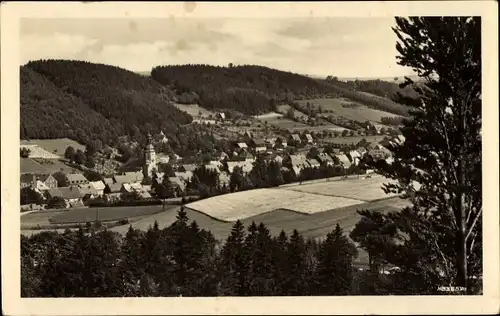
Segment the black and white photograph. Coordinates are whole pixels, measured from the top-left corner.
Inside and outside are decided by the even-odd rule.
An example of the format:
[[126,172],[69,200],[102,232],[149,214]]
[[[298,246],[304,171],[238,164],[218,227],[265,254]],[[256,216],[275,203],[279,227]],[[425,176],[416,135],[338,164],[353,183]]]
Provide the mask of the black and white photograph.
[[[169,299],[177,298],[175,313],[297,313],[332,313],[333,305],[350,305],[345,311],[364,313],[388,312],[391,305],[402,314],[439,307],[443,312],[498,311],[500,304],[498,277],[498,59],[497,2],[428,2],[412,5],[403,2],[355,3],[221,3],[191,2],[163,3],[112,3],[2,3],[2,276],[8,273],[10,294],[4,279],[1,292],[14,298],[9,315],[33,314],[140,313],[153,314],[154,300],[133,310],[113,299],[122,312],[85,301],[76,305],[64,299],[91,298],[124,299],[133,306],[134,298],[162,298],[161,306],[169,310]],[[218,299],[254,298],[226,311]],[[53,306],[32,311],[36,299],[60,298]],[[202,309],[184,298],[214,299],[212,309]],[[418,298],[411,310],[403,306],[408,296]],[[309,300],[321,297],[322,311]],[[372,306],[361,306],[368,296]]]

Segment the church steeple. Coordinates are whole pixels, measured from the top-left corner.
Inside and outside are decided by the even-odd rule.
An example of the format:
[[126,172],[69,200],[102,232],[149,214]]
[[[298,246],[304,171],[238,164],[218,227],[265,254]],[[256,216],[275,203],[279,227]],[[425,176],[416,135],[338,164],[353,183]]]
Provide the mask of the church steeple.
[[144,149],[144,163],[143,170],[144,178],[148,178],[147,179],[151,178],[152,171],[157,168],[156,155],[155,150],[153,144],[152,137],[149,131],[148,132],[146,138],[146,145]]

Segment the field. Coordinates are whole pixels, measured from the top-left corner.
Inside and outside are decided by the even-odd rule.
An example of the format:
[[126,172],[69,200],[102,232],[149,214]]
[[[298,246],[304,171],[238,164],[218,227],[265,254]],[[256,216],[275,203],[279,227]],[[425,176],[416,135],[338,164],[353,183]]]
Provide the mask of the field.
[[190,115],[194,118],[196,118],[200,117],[200,111],[201,113],[201,117],[207,117],[211,115],[215,118],[216,112],[211,111],[201,107],[196,104],[188,104],[190,105],[174,103],[174,106],[178,108],[180,110],[185,112]]
[[310,214],[324,211],[336,208],[363,203],[360,200],[329,196],[312,194],[293,190],[275,189],[258,189],[223,195],[210,198],[188,204],[187,207],[204,213],[211,217],[224,221],[234,221],[258,215],[278,209],[285,209],[301,213]]
[[63,170],[70,173],[73,172],[74,169],[68,166],[62,162],[55,159],[45,160],[37,160],[29,158],[20,158],[20,173],[52,173]]
[[364,122],[365,121],[369,121],[377,123],[381,123],[381,117],[393,117],[397,115],[391,113],[373,109],[369,108],[366,106],[359,104],[355,107],[343,107],[342,104],[355,103],[350,100],[342,98],[333,98],[329,99],[321,99],[303,100],[298,102],[302,105],[309,103],[313,105],[320,106],[325,110],[333,111],[333,113],[328,113],[335,116],[339,116],[356,121]]
[[261,120],[272,119],[280,117],[283,117],[283,114],[278,113],[274,112],[270,112],[268,113],[256,116],[254,117],[257,119]]
[[75,150],[80,149],[83,151],[85,150],[85,146],[80,144],[77,142],[67,138],[62,138],[58,139],[37,139],[26,141],[28,140],[21,140],[20,145],[38,145],[46,150],[51,153],[55,153],[60,156],[64,156],[65,151],[68,146],[72,146]]
[[[147,216],[164,211],[163,210],[161,205],[156,205],[152,206],[121,207],[86,208],[74,209],[57,214],[51,217],[49,221],[54,224],[80,223],[84,223],[98,219],[103,222],[110,221],[117,221],[122,219],[131,218],[142,216]],[[171,208],[171,206],[164,206],[167,207]],[[30,214],[26,216],[32,215]]]
[[302,123],[296,122],[284,117],[272,117],[270,118],[259,118],[259,120],[263,123],[267,122],[268,126],[269,125],[275,126],[282,129],[308,129],[312,127],[310,126]]
[[380,176],[374,176],[371,178],[328,181],[319,182],[310,184],[305,184],[296,186],[282,187],[283,190],[290,190],[298,192],[309,193],[317,195],[322,195],[340,197],[365,201],[370,201],[397,196],[394,194],[386,194],[382,189],[382,184],[390,182],[389,180]]

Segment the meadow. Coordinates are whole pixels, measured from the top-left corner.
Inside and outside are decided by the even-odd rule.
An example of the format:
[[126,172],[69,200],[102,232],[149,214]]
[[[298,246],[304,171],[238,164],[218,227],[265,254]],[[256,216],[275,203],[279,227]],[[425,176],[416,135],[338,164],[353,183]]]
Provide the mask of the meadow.
[[206,109],[196,104],[182,104],[174,103],[174,106],[180,110],[185,112],[194,118],[196,118],[200,117],[200,113],[201,113],[201,117],[209,117],[210,115],[214,118],[217,113]]
[[294,113],[294,117],[297,118],[304,119],[308,119],[309,117],[308,115],[302,112],[292,108],[290,105],[286,104],[282,105],[278,105],[277,107],[277,111],[282,114],[285,115],[291,109],[293,109]]
[[321,195],[338,197],[361,200],[366,202],[396,196],[396,194],[386,194],[382,189],[383,184],[391,182],[390,180],[379,176],[374,176],[370,178],[364,178],[344,180],[328,181],[293,186],[283,187],[280,189],[313,194],[316,195]]
[[[161,204],[151,206],[118,207],[89,208],[73,209],[52,216],[49,220],[50,223],[55,224],[81,223],[85,223],[89,221],[94,221],[98,218],[101,222],[114,221],[142,216],[149,216],[163,211]],[[172,205],[166,205],[164,209],[171,209]]]
[[74,171],[74,168],[69,167],[64,163],[56,159],[46,159],[44,160],[28,158],[20,158],[20,173],[52,173],[57,172],[62,170],[62,171],[70,173]]
[[265,124],[267,122],[268,125],[274,126],[283,129],[307,129],[311,128],[311,126],[298,122],[293,121],[283,116],[274,116],[276,117],[259,118],[257,119],[261,122]]
[[73,140],[66,138],[60,138],[58,139],[43,139],[21,140],[20,143],[22,145],[37,145],[42,148],[51,153],[55,153],[60,156],[64,156],[65,151],[68,146],[72,146],[75,150],[79,149],[83,151],[85,150],[85,146]]
[[[362,122],[367,121],[378,123],[381,123],[381,117],[393,117],[397,115],[391,113],[378,110],[372,109],[366,106],[356,103],[348,99],[342,98],[327,98],[323,99],[318,99],[304,100],[298,101],[303,107],[308,103],[316,107],[320,106],[324,110],[332,111],[332,113],[328,113],[329,115],[338,116],[353,120]],[[344,107],[343,104],[354,104],[354,106]]]
[[243,219],[278,209],[285,209],[296,212],[310,214],[321,212],[332,209],[362,203],[362,201],[351,198],[338,197],[314,194],[292,190],[276,189],[256,189],[213,197],[191,203],[186,205],[187,207],[204,213],[213,218],[224,221],[235,221],[239,219]]

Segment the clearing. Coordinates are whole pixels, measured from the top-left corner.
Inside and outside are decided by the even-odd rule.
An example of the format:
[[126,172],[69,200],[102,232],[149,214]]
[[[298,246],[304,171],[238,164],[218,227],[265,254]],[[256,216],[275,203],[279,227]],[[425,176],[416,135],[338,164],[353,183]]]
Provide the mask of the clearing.
[[211,116],[215,119],[215,117],[217,113],[206,109],[202,107],[201,107],[197,104],[184,104],[174,103],[174,106],[178,108],[180,110],[185,112],[190,115],[194,118],[201,118],[199,117],[207,118]]
[[281,129],[309,129],[311,126],[298,122],[296,122],[285,117],[284,116],[280,117],[276,116],[278,117],[264,118],[259,118],[260,121],[265,124],[267,121],[267,124],[273,126],[277,127]]
[[282,114],[285,115],[291,109],[293,109],[295,118],[304,119],[309,119],[309,116],[306,114],[293,108],[289,105],[287,104],[283,104],[285,105],[278,105],[277,107],[277,111]]
[[298,101],[303,107],[308,103],[316,107],[320,106],[325,111],[332,111],[324,114],[343,117],[352,120],[362,122],[369,121],[377,123],[381,123],[381,117],[396,117],[399,116],[391,113],[373,109],[345,98],[332,98],[328,99],[315,99]]
[[75,150],[79,149],[83,151],[85,150],[85,146],[73,140],[66,138],[61,138],[57,139],[43,139],[23,140],[19,141],[21,146],[26,145],[30,146],[31,145],[37,145],[42,148],[51,153],[55,153],[55,154],[63,157],[65,151],[68,146],[72,146]]

